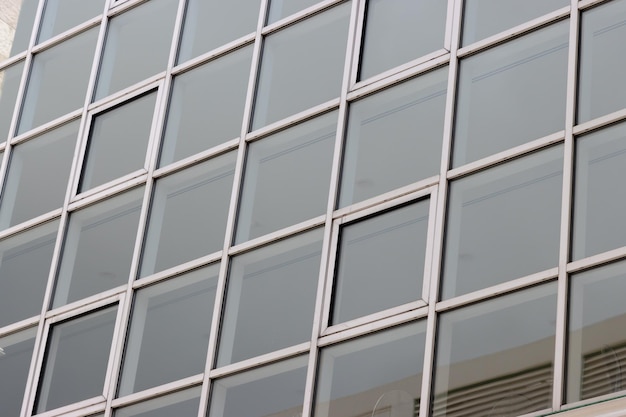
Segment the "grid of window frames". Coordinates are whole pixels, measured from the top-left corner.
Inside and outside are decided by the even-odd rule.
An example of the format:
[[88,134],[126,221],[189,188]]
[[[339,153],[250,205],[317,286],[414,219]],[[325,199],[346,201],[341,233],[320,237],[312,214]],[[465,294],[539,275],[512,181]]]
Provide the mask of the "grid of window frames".
[[231,417],[368,417],[595,415],[626,407],[618,397],[626,395],[626,303],[626,192],[621,184],[626,170],[626,0],[64,0],[4,0],[0,6],[0,139],[2,192],[0,202],[0,415],[8,417]]

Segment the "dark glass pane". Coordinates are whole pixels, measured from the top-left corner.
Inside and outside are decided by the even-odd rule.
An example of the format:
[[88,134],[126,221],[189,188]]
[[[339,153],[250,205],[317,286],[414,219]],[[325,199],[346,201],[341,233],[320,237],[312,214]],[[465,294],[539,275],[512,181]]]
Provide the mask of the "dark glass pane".
[[42,42],[70,29],[100,14],[103,10],[104,0],[46,0],[42,23],[38,37],[38,42]]
[[35,340],[37,329],[36,327],[17,333],[11,334],[7,336],[0,337],[0,402],[3,416],[19,416],[25,391]]
[[200,392],[200,387],[196,387],[188,390],[178,392],[160,397],[119,409],[114,411],[113,416],[118,417],[197,417],[198,413]]
[[21,80],[24,64],[24,60],[17,63],[0,71],[0,143],[5,141],[10,132],[10,126],[14,112],[19,86]]

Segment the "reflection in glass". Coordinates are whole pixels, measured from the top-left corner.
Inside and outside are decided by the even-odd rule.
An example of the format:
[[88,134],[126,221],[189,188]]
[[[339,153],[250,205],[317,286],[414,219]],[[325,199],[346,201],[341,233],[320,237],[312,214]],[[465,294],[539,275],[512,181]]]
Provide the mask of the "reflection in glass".
[[550,26],[462,60],[460,64],[459,89],[457,101],[453,153],[453,165],[457,167],[462,165],[564,129],[569,26],[569,21],[561,21]]
[[200,390],[200,386],[183,391],[177,392],[126,407],[115,410],[113,415],[115,417],[197,417],[199,404]]
[[332,112],[250,144],[247,156],[241,206],[238,217],[236,242],[243,242],[323,214],[326,210],[337,122],[337,112]]
[[427,199],[363,220],[342,226],[338,248],[338,260],[335,269],[334,295],[331,324],[335,324],[410,302],[421,298],[425,259],[429,204]]
[[421,76],[351,104],[349,110],[349,120],[347,129],[339,206],[343,207],[366,199],[439,173],[442,143],[447,83],[447,70],[442,69]]
[[235,257],[231,262],[224,316],[219,345],[218,366],[226,365],[310,340],[319,271],[323,232],[317,229]]
[[265,41],[254,110],[253,129],[259,128],[339,96],[343,73],[351,5],[349,1],[336,7],[268,36]]
[[449,196],[442,292],[441,297],[445,299],[498,284],[557,266],[559,245],[563,156],[563,146],[557,146],[451,182]]
[[482,416],[515,416],[551,407],[556,313],[556,283],[550,283],[490,300],[442,314],[439,322],[434,390],[433,416],[441,417],[458,415],[454,412],[461,408],[469,415]]
[[23,60],[0,71],[0,144],[6,140],[10,130],[10,126],[13,115],[20,82],[22,75],[24,64]]
[[383,417],[407,417],[418,416],[419,410],[426,326],[424,322],[417,322],[359,338],[322,349],[315,398],[315,417]]
[[270,8],[268,14],[267,24],[273,23],[281,19],[300,11],[321,1],[322,0],[270,0]]
[[0,4],[0,62],[27,49],[30,41],[39,0],[3,0]]
[[26,385],[37,331],[36,327],[18,333],[14,333],[7,336],[0,337],[0,404],[2,404],[2,414],[5,416],[19,416]]
[[40,43],[76,26],[100,14],[103,10],[104,0],[45,0],[45,7],[41,27],[38,36],[38,42]]

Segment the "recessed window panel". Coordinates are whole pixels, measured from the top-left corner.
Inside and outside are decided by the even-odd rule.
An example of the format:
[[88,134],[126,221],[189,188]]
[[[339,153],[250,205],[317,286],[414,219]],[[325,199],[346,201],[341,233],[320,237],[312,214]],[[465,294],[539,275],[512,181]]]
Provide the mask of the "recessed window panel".
[[42,42],[68,30],[102,13],[104,4],[104,0],[45,0],[45,7],[41,27],[38,36],[38,42]]
[[461,60],[453,148],[453,166],[459,166],[562,130],[565,126],[565,110],[568,50],[569,21],[561,21],[550,26],[467,58]]
[[33,24],[35,19],[39,0],[16,0],[6,1],[0,2],[0,62],[27,49],[29,44],[33,28]]
[[562,184],[563,150],[561,145],[495,167],[452,182],[450,186],[443,276],[442,295],[444,299],[471,292],[558,266]]
[[437,50],[444,48],[444,40],[448,2],[439,0],[368,0],[366,8],[365,28],[359,74],[359,79],[365,79],[384,71],[405,63]]
[[270,0],[270,10],[269,8],[267,23],[270,24],[313,5],[320,2],[322,0]]
[[18,91],[24,66],[24,60],[17,63],[0,71],[0,143],[5,141],[10,132],[10,126],[14,112]]
[[352,103],[349,109],[349,118],[345,146],[339,206],[343,207],[437,174],[440,166],[447,84],[447,71],[442,69],[429,73],[366,98]]
[[219,271],[219,265],[214,265],[208,268],[203,268],[139,290],[135,297],[128,341],[125,353],[119,397],[204,372],[208,342]]
[[432,414],[438,416],[456,416],[460,408],[466,410],[471,406],[471,415],[482,416],[516,416],[551,407],[556,322],[557,286],[555,282],[500,297],[442,314],[439,322],[433,391],[434,399]]
[[0,404],[2,404],[2,413],[6,416],[19,416],[25,391],[37,330],[35,326],[34,328],[0,337]]
[[264,41],[263,54],[254,110],[253,129],[259,128],[339,96],[343,76],[351,3],[347,2],[276,33],[270,34]]
[[174,416],[179,417],[197,417],[198,413],[200,394],[200,387],[177,392],[122,408],[118,409],[113,412],[113,417],[170,417]]
[[247,156],[242,198],[238,219],[236,242],[243,242],[325,213],[326,209],[337,123],[337,113],[333,112],[250,144]]
[[233,258],[230,268],[226,301],[219,345],[218,367],[284,348],[309,340],[313,323],[314,305],[316,296],[322,246],[322,230],[317,229],[276,243]]

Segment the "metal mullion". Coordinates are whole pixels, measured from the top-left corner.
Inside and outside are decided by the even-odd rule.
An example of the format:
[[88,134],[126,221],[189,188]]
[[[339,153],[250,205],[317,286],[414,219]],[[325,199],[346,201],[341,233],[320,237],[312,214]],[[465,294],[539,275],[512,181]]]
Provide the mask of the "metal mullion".
[[12,146],[28,141],[66,124],[79,120],[82,114],[82,109],[78,109],[51,121],[37,127],[24,133],[14,137],[10,141]]
[[77,195],[76,198],[69,202],[67,210],[71,212],[97,203],[105,200],[108,198],[121,194],[134,188],[145,185],[148,178],[148,174],[145,169],[141,169],[127,175],[104,185],[100,186],[81,194]]
[[39,320],[39,315],[30,318],[19,321],[0,328],[0,338],[4,337],[11,334],[33,327],[38,324]]
[[0,232],[0,240],[2,240],[13,235],[16,235],[20,233],[36,227],[42,224],[46,223],[55,219],[61,215],[62,209],[54,209],[54,210],[31,219],[6,229],[5,229]]
[[574,126],[573,133],[576,136],[589,133],[604,127],[612,124],[621,122],[626,120],[626,109],[622,109],[597,118],[596,118],[578,125]]
[[367,0],[361,1],[357,10],[357,23],[355,37],[353,42],[352,55],[352,62],[355,64],[351,66],[349,78],[349,91],[355,89],[354,85],[358,83],[358,78],[361,49],[363,41],[367,4]]
[[152,175],[155,178],[160,178],[182,170],[197,164],[199,164],[207,160],[229,152],[238,148],[239,142],[239,138],[235,138],[228,141],[201,152],[172,163],[163,167],[156,168]]
[[[99,25],[102,18],[102,14],[94,17],[51,38],[33,46],[32,49],[32,53],[36,54],[58,45],[67,40],[86,31]],[[44,2],[48,0],[44,0]]]
[[278,31],[295,24],[312,16],[322,12],[346,1],[347,0],[324,0],[326,1],[321,1],[309,7],[302,10],[264,27],[261,32],[264,37],[270,34]]
[[212,264],[219,261],[223,255],[221,250],[205,256],[204,256],[156,273],[145,277],[139,278],[132,282],[132,286],[135,290],[181,275]]
[[253,43],[257,34],[253,32],[207,52],[174,66],[171,71],[172,75],[179,75],[226,55],[234,51],[245,47]]
[[582,11],[586,9],[603,3],[607,3],[613,0],[580,0],[580,2],[577,2],[577,5],[578,9]]
[[570,274],[606,264],[626,259],[626,246],[624,246],[619,248],[605,252],[572,262],[567,265],[567,272]]
[[197,374],[186,378],[134,393],[119,398],[113,399],[109,402],[107,402],[107,407],[113,409],[119,408],[156,398],[193,387],[202,384],[203,374]]
[[7,69],[11,66],[21,61],[26,59],[28,55],[28,51],[24,51],[20,53],[1,61],[0,62],[0,71],[3,71]]

